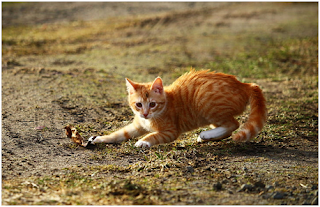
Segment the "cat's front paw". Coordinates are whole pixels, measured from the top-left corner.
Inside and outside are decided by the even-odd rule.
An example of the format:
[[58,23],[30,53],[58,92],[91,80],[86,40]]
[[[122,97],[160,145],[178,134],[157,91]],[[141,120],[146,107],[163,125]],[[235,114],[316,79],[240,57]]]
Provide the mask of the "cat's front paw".
[[139,141],[135,143],[135,147],[149,147],[147,148],[151,147],[151,143],[150,143],[146,141],[139,140]]
[[88,144],[95,144],[98,137],[99,139],[99,136],[91,136],[88,140]]

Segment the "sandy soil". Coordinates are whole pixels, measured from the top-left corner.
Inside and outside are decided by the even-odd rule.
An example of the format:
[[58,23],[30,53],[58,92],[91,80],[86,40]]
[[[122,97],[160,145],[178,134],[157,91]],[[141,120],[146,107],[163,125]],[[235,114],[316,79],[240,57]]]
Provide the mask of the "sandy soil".
[[[139,63],[138,54],[132,52],[128,54],[119,53],[122,58],[107,56],[108,60],[104,60],[97,54],[101,61],[91,62],[76,54],[42,55],[25,55],[3,54],[2,73],[2,181],[33,176],[57,175],[64,168],[74,166],[114,165],[125,166],[144,161],[143,154],[121,154],[121,159],[94,159],[99,151],[98,149],[89,150],[73,145],[65,135],[64,126],[71,124],[84,126],[84,137],[110,131],[124,125],[132,119],[132,113],[127,106],[123,79],[127,71],[116,68],[133,66],[136,71],[144,65],[147,69],[136,76],[138,80],[153,77],[158,73],[154,69],[158,66],[169,82],[173,79],[164,71],[165,66],[155,62],[155,66],[148,66]],[[172,14],[177,20],[168,23],[168,28],[180,27],[186,21],[201,30],[204,38],[207,34],[216,35],[213,30],[207,31],[208,25],[225,30],[232,26],[235,33],[242,33],[240,26],[247,20],[253,26],[263,23],[271,25],[276,14],[278,21],[283,21],[291,15],[313,10],[310,6],[283,5],[256,5],[238,6],[231,3],[82,3],[52,3],[33,3],[10,5],[2,9],[2,28],[25,25],[35,27],[42,27],[47,24],[67,24],[74,21],[92,21],[105,19],[147,16]],[[284,203],[298,204],[315,202],[318,180],[303,174],[303,169],[318,169],[318,142],[317,135],[318,126],[317,103],[313,102],[302,110],[309,118],[309,131],[313,131],[317,134],[306,135],[299,132],[299,123],[294,131],[295,136],[288,139],[280,139],[276,137],[266,141],[261,138],[257,141],[248,143],[242,150],[229,143],[232,150],[213,162],[217,169],[248,169],[252,174],[257,167],[260,171],[254,176],[262,176],[265,183],[276,186],[272,179],[273,175],[286,177],[286,183],[282,187],[288,194]],[[232,49],[233,45],[226,40],[217,42],[218,47],[211,51],[204,49],[208,47],[207,42],[191,38],[185,42],[173,31],[171,35],[182,45],[186,42],[184,56],[176,55],[180,62],[183,58],[187,60],[196,59],[200,62],[199,66],[213,58],[209,54],[219,54],[219,51]],[[300,84],[294,80],[278,81],[263,79],[254,81],[262,86],[268,99],[274,100],[299,97],[307,81]],[[255,202],[259,192],[252,192],[251,203],[266,204],[282,203],[268,195],[264,200],[260,195],[259,201]],[[270,108],[270,126],[284,124],[278,118],[282,112]],[[82,94],[71,90],[76,84],[83,84],[83,87],[97,87],[91,95],[89,90]],[[218,199],[219,203],[229,203],[233,199],[238,199],[240,204],[245,203],[240,192],[232,191],[236,193],[228,201]],[[218,152],[224,148],[224,144],[213,144],[210,149]],[[295,186],[299,186],[306,191],[289,196]],[[214,11],[225,19],[214,19],[207,11]],[[279,33],[279,38],[286,34],[279,28],[273,28],[272,33]],[[129,38],[133,35],[140,37],[137,31],[124,31]],[[167,63],[174,67],[179,67],[173,57]],[[223,185],[232,187],[231,175]],[[299,33],[303,36],[312,36],[313,34],[306,30]],[[105,64],[107,73],[101,72],[98,67]],[[156,46],[159,39],[153,39],[145,37]],[[112,84],[119,88],[116,92],[112,92]],[[120,38],[113,42],[108,39],[111,45],[116,45]],[[149,50],[150,56],[160,54]],[[123,41],[121,51],[128,42]],[[193,157],[191,159],[195,162],[201,158]],[[142,52],[141,59],[147,59]],[[317,84],[311,86],[316,91]],[[183,16],[193,14],[192,18]],[[106,40],[101,38],[101,45]],[[301,171],[290,171],[294,168]],[[165,40],[170,41],[169,35]],[[301,187],[300,183],[308,186]],[[247,8],[252,12],[245,12]],[[146,20],[145,24],[152,24]],[[95,81],[91,86],[91,79]],[[283,136],[284,132],[278,132]]]

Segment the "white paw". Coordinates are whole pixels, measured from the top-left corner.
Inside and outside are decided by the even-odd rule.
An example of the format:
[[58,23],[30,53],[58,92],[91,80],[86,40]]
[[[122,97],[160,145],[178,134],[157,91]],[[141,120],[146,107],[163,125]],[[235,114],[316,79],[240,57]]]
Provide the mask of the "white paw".
[[205,140],[206,139],[210,139],[209,135],[208,137],[209,133],[208,135],[207,131],[204,131],[200,133],[199,138]]
[[199,143],[204,141],[200,136],[200,134],[197,139],[197,143],[198,141]]
[[200,138],[205,140],[208,139],[218,139],[226,135],[227,131],[226,128],[222,127],[218,127],[216,128],[208,131],[204,131],[200,133]]
[[139,140],[139,141],[135,143],[135,147],[151,147],[151,143],[150,143],[146,141]]
[[97,142],[97,138],[98,140],[100,136],[91,136],[88,140],[88,142],[91,142],[91,144],[95,144]]

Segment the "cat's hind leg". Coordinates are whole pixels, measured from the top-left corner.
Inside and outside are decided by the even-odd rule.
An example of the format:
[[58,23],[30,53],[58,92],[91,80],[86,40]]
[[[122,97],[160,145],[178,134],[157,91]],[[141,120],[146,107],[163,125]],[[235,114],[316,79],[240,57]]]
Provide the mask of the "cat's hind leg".
[[211,130],[201,132],[197,140],[197,142],[212,141],[216,141],[221,140],[227,138],[231,136],[233,131],[237,129],[239,126],[239,122],[232,117],[226,121],[216,124],[212,124],[217,127]]
[[227,132],[229,131],[227,128],[223,127],[217,127],[217,128],[210,130],[201,132],[198,139],[198,142],[200,137],[200,141],[205,140],[220,140],[227,137],[231,136],[231,133]]

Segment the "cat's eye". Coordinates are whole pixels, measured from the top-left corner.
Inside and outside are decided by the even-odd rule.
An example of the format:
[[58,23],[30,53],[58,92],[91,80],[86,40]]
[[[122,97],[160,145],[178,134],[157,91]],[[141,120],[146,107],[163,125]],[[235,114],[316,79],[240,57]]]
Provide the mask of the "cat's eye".
[[151,102],[149,105],[150,108],[152,108],[156,106],[156,103],[155,102]]
[[142,106],[142,103],[138,102],[137,104],[136,102],[136,106],[139,108],[143,107]]

